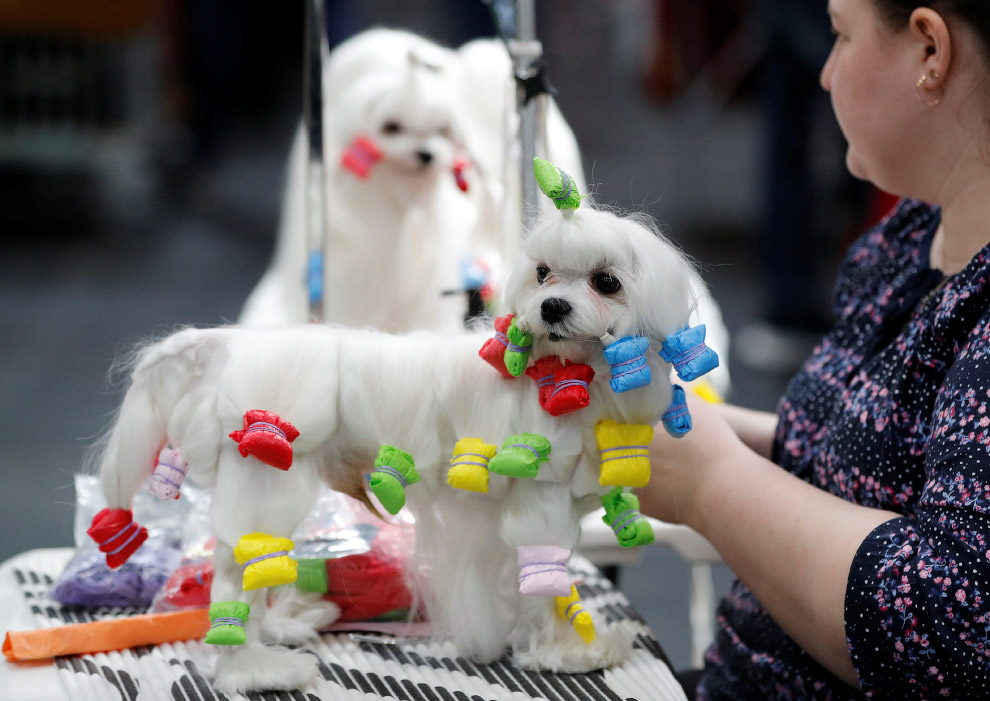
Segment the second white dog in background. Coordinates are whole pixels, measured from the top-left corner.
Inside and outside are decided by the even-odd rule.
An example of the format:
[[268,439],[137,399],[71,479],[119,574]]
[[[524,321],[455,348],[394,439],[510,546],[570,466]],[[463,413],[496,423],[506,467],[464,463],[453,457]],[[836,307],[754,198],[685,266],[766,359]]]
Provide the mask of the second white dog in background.
[[[492,62],[467,61],[463,55],[403,30],[373,29],[357,35],[334,50],[324,69],[324,121],[328,225],[325,232],[324,305],[326,321],[393,331],[420,329],[451,330],[462,328],[467,298],[443,292],[463,289],[464,262],[480,257],[497,267],[505,207],[505,190],[517,187],[517,181],[504,184],[501,157],[509,148],[502,115],[515,114],[511,65],[505,48],[493,39],[470,43],[470,56],[482,51]],[[239,321],[251,326],[304,322],[307,318],[306,157],[305,134],[299,129],[290,156],[280,225],[273,263],[247,301]],[[573,134],[554,106],[550,152],[583,183],[580,158]]]

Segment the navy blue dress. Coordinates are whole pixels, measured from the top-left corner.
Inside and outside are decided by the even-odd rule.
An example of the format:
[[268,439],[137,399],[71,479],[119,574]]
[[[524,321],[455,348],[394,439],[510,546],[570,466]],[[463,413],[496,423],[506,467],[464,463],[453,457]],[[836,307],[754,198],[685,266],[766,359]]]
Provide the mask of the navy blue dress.
[[779,628],[744,585],[737,581],[719,607],[717,640],[708,651],[699,699],[903,699],[990,698],[990,347],[990,245],[979,252],[962,272],[948,278],[929,268],[928,253],[940,216],[939,208],[904,199],[889,216],[850,247],[836,284],[836,323],[790,383],[780,406],[773,460],[802,479],[844,499],[903,514],[877,527],[859,547],[849,574],[845,600],[846,638],[864,692],[852,689],[815,662]]

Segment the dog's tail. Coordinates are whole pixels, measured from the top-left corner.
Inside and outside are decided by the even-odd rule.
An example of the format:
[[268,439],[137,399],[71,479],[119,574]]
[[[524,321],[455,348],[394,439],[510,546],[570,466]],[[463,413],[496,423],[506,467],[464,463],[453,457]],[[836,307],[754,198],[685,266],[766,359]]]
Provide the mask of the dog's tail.
[[90,462],[98,469],[108,507],[128,509],[135,494],[153,470],[158,452],[168,443],[169,423],[175,407],[186,394],[196,377],[201,375],[206,364],[214,360],[216,347],[225,337],[221,330],[186,329],[138,350],[123,366],[131,368],[130,383],[116,417],[109,431],[90,456]]

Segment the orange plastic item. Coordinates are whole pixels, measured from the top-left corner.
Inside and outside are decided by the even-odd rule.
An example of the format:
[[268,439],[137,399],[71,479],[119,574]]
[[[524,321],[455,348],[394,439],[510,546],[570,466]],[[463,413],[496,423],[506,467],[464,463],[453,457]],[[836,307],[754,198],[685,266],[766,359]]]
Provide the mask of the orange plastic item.
[[1,650],[8,661],[40,660],[63,655],[94,653],[199,638],[204,637],[211,626],[207,608],[165,613],[149,614],[34,630],[7,632]]

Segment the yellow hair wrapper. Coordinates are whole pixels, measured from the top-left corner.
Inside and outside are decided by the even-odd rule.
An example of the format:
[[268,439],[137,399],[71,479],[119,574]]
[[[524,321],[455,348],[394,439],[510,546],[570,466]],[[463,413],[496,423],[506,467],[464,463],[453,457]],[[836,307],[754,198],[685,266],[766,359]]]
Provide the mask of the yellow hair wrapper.
[[294,547],[293,541],[287,538],[277,537],[262,533],[252,533],[241,537],[233,552],[236,563],[244,566],[242,589],[246,591],[292,583],[297,579],[297,562],[287,555]]
[[566,596],[555,597],[556,612],[559,617],[568,621],[585,643],[589,644],[597,638],[592,617],[581,605],[579,595],[574,584],[572,584],[570,594]]
[[605,420],[595,426],[595,434],[601,456],[601,463],[599,483],[604,486],[644,487],[650,480],[649,445],[653,438],[653,426],[630,424],[619,424],[612,420]]
[[455,445],[450,469],[447,474],[447,481],[450,486],[459,489],[487,494],[488,490],[489,473],[488,463],[495,454],[497,449],[495,445],[488,444],[477,438],[462,438]]

